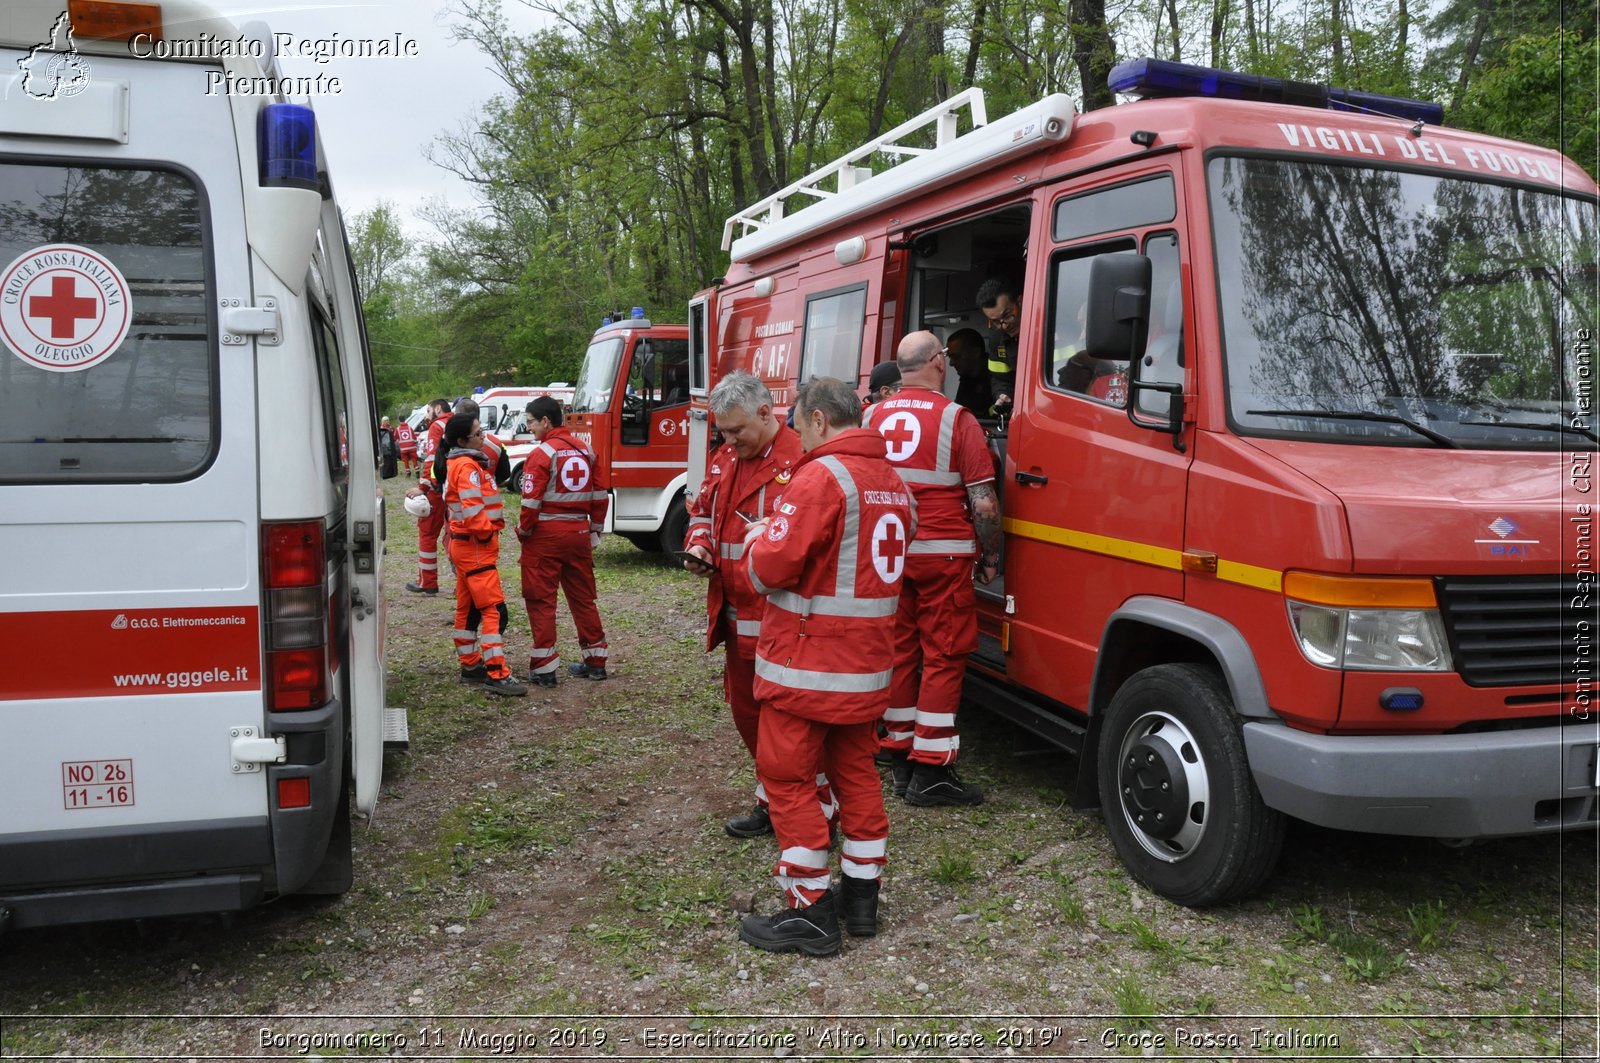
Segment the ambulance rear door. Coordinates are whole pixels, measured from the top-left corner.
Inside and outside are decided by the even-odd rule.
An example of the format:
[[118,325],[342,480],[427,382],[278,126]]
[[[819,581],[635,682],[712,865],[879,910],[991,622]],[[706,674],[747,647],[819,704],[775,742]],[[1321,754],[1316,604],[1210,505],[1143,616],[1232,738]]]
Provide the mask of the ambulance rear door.
[[[273,863],[260,738],[263,724],[257,428],[252,343],[242,337],[223,344],[222,313],[251,303],[239,167],[228,96],[207,92],[207,66],[96,57],[87,90],[70,100],[32,99],[0,73],[0,78],[0,423],[0,643],[7,647],[0,706],[0,894],[99,881],[172,878],[197,871],[219,872],[200,885],[222,908],[260,891],[259,869]],[[0,47],[0,71],[15,69],[24,52]]]

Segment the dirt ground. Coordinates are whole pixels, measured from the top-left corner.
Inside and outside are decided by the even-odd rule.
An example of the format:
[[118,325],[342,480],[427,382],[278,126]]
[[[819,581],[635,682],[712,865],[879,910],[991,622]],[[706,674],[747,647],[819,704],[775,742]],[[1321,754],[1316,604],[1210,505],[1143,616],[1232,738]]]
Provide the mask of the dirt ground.
[[[0,939],[0,1054],[8,1058],[543,1058],[708,1059],[1259,1058],[1595,1058],[1597,1016],[1597,848],[1594,834],[1499,841],[1456,850],[1423,840],[1350,835],[1294,824],[1279,869],[1257,896],[1224,908],[1191,912],[1141,889],[1124,874],[1097,817],[1067,807],[1073,761],[973,708],[965,725],[963,774],[985,785],[990,800],[975,809],[915,809],[890,796],[891,840],[880,932],[823,959],[766,955],[737,941],[738,916],[777,908],[771,839],[732,841],[720,824],[749,806],[754,777],[721,701],[719,658],[702,654],[704,584],[619,540],[606,542],[598,565],[613,665],[606,683],[569,679],[525,699],[498,699],[458,682],[449,642],[453,601],[405,593],[415,570],[415,535],[392,480],[387,587],[391,703],[411,709],[411,750],[389,756],[378,814],[356,828],[355,889],[336,900],[287,899],[228,919],[194,918],[16,933]],[[507,655],[524,667],[528,629],[517,605]],[[504,557],[503,580],[516,598],[515,557]],[[562,652],[577,649],[563,609]]]

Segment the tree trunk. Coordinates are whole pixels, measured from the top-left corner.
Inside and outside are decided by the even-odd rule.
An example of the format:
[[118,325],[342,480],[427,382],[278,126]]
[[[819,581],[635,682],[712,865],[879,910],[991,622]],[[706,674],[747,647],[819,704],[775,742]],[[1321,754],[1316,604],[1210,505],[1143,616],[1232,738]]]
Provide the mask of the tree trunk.
[[985,13],[987,8],[987,0],[974,0],[974,13],[969,45],[963,72],[962,89],[970,87],[975,83],[976,72],[983,35]]
[[1171,35],[1171,51],[1170,58],[1176,62],[1182,62],[1180,28],[1176,0],[1166,0],[1165,6]]
[[1452,114],[1459,108],[1474,73],[1483,39],[1489,24],[1491,0],[1480,0],[1472,34],[1462,59],[1462,65],[1455,92],[1449,107]]
[[1210,36],[1211,47],[1210,62],[1213,67],[1221,67],[1224,62],[1224,35],[1230,11],[1230,0],[1213,0],[1212,16]]
[[1115,48],[1106,21],[1104,0],[1071,0],[1071,10],[1074,60],[1079,74],[1082,91],[1082,104],[1085,111],[1113,105],[1114,97],[1106,82],[1109,72],[1115,64]]

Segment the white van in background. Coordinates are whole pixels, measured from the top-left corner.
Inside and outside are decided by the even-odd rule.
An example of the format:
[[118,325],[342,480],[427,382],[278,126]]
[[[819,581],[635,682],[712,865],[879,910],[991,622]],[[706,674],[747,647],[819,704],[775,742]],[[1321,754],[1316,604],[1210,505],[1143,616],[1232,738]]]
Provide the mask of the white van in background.
[[[382,770],[384,614],[379,582],[385,527],[376,474],[377,420],[358,294],[311,110],[274,95],[219,93],[216,85],[273,77],[271,34],[255,23],[245,31],[264,53],[207,58],[205,42],[238,42],[241,30],[193,0],[76,5],[57,0],[8,0],[0,12],[0,393],[0,634],[8,663],[0,673],[0,929],[246,908],[276,894],[344,892],[351,884],[351,808],[373,810]],[[201,58],[140,58],[136,35],[188,47]]]

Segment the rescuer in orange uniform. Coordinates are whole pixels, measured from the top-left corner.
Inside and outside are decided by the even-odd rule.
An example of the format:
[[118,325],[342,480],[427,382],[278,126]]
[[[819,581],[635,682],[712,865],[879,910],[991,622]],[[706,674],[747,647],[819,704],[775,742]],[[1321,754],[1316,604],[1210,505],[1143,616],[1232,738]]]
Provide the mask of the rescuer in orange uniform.
[[[510,462],[505,444],[490,433],[482,432],[481,450],[496,489],[507,489],[511,476]],[[431,470],[434,482],[443,484],[447,477],[447,448],[439,446],[431,463]],[[478,417],[480,412],[478,402],[464,397],[456,403],[455,414]],[[481,623],[481,614],[475,606],[470,610],[465,627],[458,625],[458,630],[470,632],[475,639]],[[463,671],[461,677],[464,682],[481,682],[488,676],[482,667]],[[509,626],[509,614],[504,604],[499,607],[500,630],[502,638]]]
[[[683,549],[702,558],[700,563],[684,561],[690,571],[709,578],[707,594],[707,653],[721,643],[725,650],[724,690],[736,729],[753,758],[756,752],[760,709],[754,693],[756,643],[764,601],[751,587],[743,563],[745,528],[771,514],[804,451],[798,434],[773,413],[771,392],[755,375],[736,371],[723,378],[711,391],[707,401],[725,445],[710,455],[707,477],[689,504],[690,519]],[[732,837],[755,837],[772,831],[765,790],[758,785],[753,811],[726,821],[725,830]],[[818,796],[831,806],[831,796]]]
[[960,742],[956,724],[967,657],[977,646],[976,601],[973,588],[974,560],[983,583],[993,581],[998,563],[999,515],[993,465],[981,427],[971,413],[942,394],[949,356],[931,331],[906,335],[896,351],[903,385],[899,394],[870,408],[865,421],[886,440],[888,458],[910,488],[917,505],[918,529],[909,551],[896,626],[893,687],[885,720],[884,747],[892,752],[895,793],[915,805],[965,805],[982,803],[980,788],[962,782],[949,767],[957,760]]
[[597,680],[607,679],[608,646],[597,605],[592,550],[599,543],[608,510],[608,491],[593,452],[562,427],[563,415],[560,403],[547,395],[530,400],[526,408],[526,427],[540,441],[524,463],[521,512],[517,534],[523,542],[521,557],[522,589],[532,631],[529,680],[540,686],[556,686],[559,657],[556,642],[556,593],[558,586],[564,594],[577,629],[583,661],[570,667],[572,675]]
[[[457,572],[455,648],[463,674],[485,669],[484,689],[499,695],[516,696],[526,695],[527,687],[513,678],[505,661],[502,632],[506,611],[498,573],[499,535],[504,523],[501,500],[482,449],[483,433],[476,416],[460,413],[448,419],[443,436],[447,451],[447,470],[443,498],[448,514],[447,530],[450,558]],[[468,617],[475,609],[481,616],[481,633],[470,630]]]
[[421,470],[418,484],[407,491],[408,496],[426,495],[431,505],[429,514],[418,519],[419,543],[418,547],[419,573],[417,581],[405,584],[408,591],[432,595],[438,594],[438,537],[445,524],[445,508],[440,496],[439,482],[432,476],[432,459],[443,445],[445,425],[451,414],[451,404],[447,399],[439,398],[429,403],[431,419],[427,431],[418,444],[418,454]]
[[[815,378],[799,388],[795,420],[807,452],[770,521],[751,525],[745,559],[752,587],[766,597],[755,666],[755,690],[761,705],[756,771],[767,791],[780,855],[774,871],[789,906],[775,915],[746,917],[740,937],[761,949],[824,955],[839,949],[839,919],[853,936],[876,934],[879,881],[886,858],[888,822],[873,757],[879,745],[875,727],[888,702],[898,595],[915,524],[909,490],[887,460],[885,438],[859,426],[859,400],[851,384],[830,378]],[[829,870],[830,824],[816,802],[813,775],[819,763],[827,773],[840,804],[842,890],[836,907]]]

